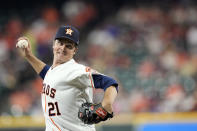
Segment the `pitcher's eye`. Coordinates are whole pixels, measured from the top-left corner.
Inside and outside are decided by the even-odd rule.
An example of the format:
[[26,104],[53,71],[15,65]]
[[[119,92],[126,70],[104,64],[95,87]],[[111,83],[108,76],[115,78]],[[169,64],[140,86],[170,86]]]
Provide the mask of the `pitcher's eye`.
[[74,46],[70,44],[65,46],[67,47],[65,48],[72,49],[74,48]]

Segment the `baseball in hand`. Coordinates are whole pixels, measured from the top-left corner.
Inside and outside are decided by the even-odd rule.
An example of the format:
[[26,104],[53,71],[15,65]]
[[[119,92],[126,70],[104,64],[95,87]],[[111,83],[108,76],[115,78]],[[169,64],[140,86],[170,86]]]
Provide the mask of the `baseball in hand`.
[[23,40],[19,40],[17,43],[17,46],[20,48],[27,48],[28,46],[28,41],[24,39],[21,39]]

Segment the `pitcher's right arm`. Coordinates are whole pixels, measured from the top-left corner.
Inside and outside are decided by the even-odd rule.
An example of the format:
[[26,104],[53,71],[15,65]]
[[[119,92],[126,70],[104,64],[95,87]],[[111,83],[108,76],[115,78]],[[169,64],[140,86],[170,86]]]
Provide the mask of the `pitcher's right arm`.
[[[31,45],[28,39],[29,38],[24,37],[20,37],[17,42],[16,47],[18,50],[20,55],[28,61],[36,72],[37,74],[41,74],[40,73],[44,68],[46,65],[46,64],[39,59],[33,54],[31,49]],[[28,46],[26,47],[19,47],[18,45],[18,41],[19,41],[22,40],[27,40],[28,42]]]

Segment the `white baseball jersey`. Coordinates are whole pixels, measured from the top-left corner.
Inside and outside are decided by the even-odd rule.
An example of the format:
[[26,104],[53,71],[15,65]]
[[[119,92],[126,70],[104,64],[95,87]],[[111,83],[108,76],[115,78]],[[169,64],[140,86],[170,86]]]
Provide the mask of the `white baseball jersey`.
[[71,60],[54,68],[50,68],[46,74],[43,82],[42,99],[42,105],[45,118],[46,127],[46,131],[95,131],[95,126],[93,125],[87,125],[82,122],[78,117],[79,106],[80,107],[82,103],[87,102],[92,102],[93,98],[93,91],[94,85],[92,80],[92,76],[85,66],[82,65],[77,63],[72,59]]

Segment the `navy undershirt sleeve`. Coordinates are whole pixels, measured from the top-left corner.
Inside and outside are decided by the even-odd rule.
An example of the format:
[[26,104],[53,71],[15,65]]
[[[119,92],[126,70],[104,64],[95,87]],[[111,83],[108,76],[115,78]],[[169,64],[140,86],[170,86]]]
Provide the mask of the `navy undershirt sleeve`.
[[45,66],[39,74],[40,77],[44,80],[46,74],[50,67],[49,65],[45,65]]
[[100,88],[105,90],[104,91],[109,87],[111,86],[115,86],[118,93],[118,83],[112,78],[111,77],[99,74],[92,74],[93,79],[94,83],[94,87],[96,88]]

